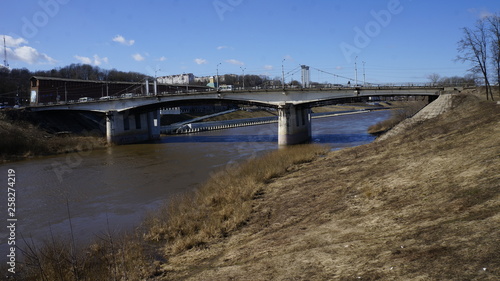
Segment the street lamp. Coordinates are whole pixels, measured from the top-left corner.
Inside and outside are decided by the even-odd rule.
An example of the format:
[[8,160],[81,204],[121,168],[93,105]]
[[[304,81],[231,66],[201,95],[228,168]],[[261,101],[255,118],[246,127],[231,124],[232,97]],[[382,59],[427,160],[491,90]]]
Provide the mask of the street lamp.
[[157,72],[162,70],[158,68],[155,68],[154,87],[154,96],[157,96]]
[[219,81],[218,68],[220,64],[221,66],[221,63],[219,63],[217,64],[216,73],[216,84],[217,84],[216,89],[218,92],[219,88]]
[[284,70],[284,61],[287,59],[283,59],[282,62],[282,85],[283,89],[285,89],[285,85]]
[[367,62],[363,61],[362,60],[363,68],[363,86],[366,86],[366,82],[365,69],[365,63]]
[[242,70],[243,74],[242,78],[243,82],[243,91],[245,88],[245,76],[244,72],[246,68],[240,67]]
[[356,56],[355,59],[355,84],[356,88],[358,84],[357,73],[357,60],[358,56]]

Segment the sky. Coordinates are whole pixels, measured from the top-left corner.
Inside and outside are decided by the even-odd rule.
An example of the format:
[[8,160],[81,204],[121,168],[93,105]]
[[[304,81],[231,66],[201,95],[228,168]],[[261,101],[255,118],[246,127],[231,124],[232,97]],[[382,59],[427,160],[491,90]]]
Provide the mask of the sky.
[[[430,0],[185,0],[119,0],[26,0],[18,1],[0,0],[0,36],[5,35],[9,68],[27,68],[31,70],[48,70],[76,63],[86,63],[105,69],[140,72],[152,76],[162,76],[186,73],[192,73],[196,76],[207,76],[219,74],[242,74],[267,75],[272,78],[281,77],[283,71],[288,79],[300,80],[299,65],[310,66],[311,81],[345,84],[347,78],[374,83],[410,83],[428,82],[427,76],[433,72],[445,76],[464,76],[471,66],[454,60],[457,56],[457,43],[463,36],[462,27],[472,27],[481,17],[500,12],[499,0],[456,0],[452,1]],[[3,41],[0,47],[2,65],[4,58]]]

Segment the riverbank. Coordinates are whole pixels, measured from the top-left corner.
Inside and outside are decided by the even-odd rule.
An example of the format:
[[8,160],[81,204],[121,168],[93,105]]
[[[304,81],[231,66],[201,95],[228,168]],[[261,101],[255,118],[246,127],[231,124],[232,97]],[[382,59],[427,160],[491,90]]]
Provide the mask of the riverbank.
[[468,279],[495,280],[498,276],[498,269],[499,205],[498,177],[496,169],[499,165],[498,126],[500,116],[498,105],[466,96],[453,99],[453,109],[441,116],[414,124],[397,135],[376,143],[329,153],[307,146],[291,147],[297,151],[282,150],[240,166],[226,166],[206,184],[210,187],[176,199],[172,204],[150,215],[142,227],[133,235],[116,237],[109,233],[102,233],[95,243],[76,252],[68,241],[47,241],[46,245],[38,245],[28,261],[29,274],[17,280],[114,280],[118,279],[139,280],[298,280],[365,279],[404,280],[413,279],[437,280]]
[[334,152],[312,162],[291,166],[282,177],[270,180],[249,203],[252,207],[251,216],[243,226],[209,243],[203,243],[185,251],[172,251],[172,244],[160,239],[165,260],[158,264],[157,280],[288,280],[292,279],[327,280],[335,279],[344,280],[366,279],[401,280],[419,279],[432,280],[497,280],[500,275],[500,246],[497,242],[500,235],[500,180],[497,169],[500,165],[498,140],[500,136],[500,107],[496,103],[481,101],[474,96],[455,96],[453,100],[453,108],[443,115],[414,125],[398,135],[379,142]]
[[392,110],[392,116],[388,119],[373,125],[368,128],[368,133],[378,136],[383,134],[395,127],[398,124],[408,118],[410,118],[420,111],[423,108],[427,105],[427,101],[417,101],[419,102],[414,102],[407,104],[403,107]]
[[103,137],[91,135],[83,136],[74,136],[67,134],[50,134],[29,122],[21,120],[15,120],[6,116],[4,113],[0,113],[0,162],[4,162],[28,159],[34,157],[84,151],[106,147],[106,141]]

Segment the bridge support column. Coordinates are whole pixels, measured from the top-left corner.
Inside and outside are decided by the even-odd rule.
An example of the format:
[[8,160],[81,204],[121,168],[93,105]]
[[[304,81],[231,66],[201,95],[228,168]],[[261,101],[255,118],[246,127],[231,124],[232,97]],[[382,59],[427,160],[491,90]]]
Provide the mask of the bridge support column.
[[306,107],[299,106],[295,106],[291,104],[285,104],[278,108],[279,117],[278,122],[278,141],[279,145],[291,145],[303,143],[310,141],[311,137],[311,123],[310,108]]
[[125,144],[136,143],[151,140],[160,139],[160,118],[159,111],[156,110],[151,112],[133,113],[129,111],[118,112],[116,111],[110,111],[106,112],[106,132],[107,142],[110,144]]

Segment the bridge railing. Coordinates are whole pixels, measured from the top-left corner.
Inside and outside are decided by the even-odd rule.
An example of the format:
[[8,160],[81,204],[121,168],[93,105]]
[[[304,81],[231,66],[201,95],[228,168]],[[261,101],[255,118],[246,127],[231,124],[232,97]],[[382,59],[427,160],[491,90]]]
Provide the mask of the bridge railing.
[[[351,85],[329,84],[312,85],[308,88],[304,88],[297,86],[286,85],[284,89],[281,85],[272,85],[248,87],[233,87],[229,89],[218,90],[214,88],[202,89],[198,88],[180,87],[175,91],[162,92],[157,95],[160,96],[167,96],[218,92],[222,93],[227,92],[237,93],[240,92],[247,92],[267,90],[274,91],[285,90],[310,91],[319,90],[317,91],[328,90],[335,90],[357,89],[361,90],[386,89],[420,89],[433,88],[456,87],[468,87],[473,86],[468,84],[454,85],[445,85],[434,83],[405,83],[397,84],[394,83],[390,84],[384,84],[376,85],[372,84],[368,85]],[[50,102],[45,104],[39,103],[38,106],[64,104],[86,103],[90,102],[94,103],[99,102],[105,102],[113,100],[118,100],[139,98],[150,97],[154,96],[153,92],[148,94],[140,94],[134,95],[130,94],[117,96],[113,95],[109,96],[105,96],[97,99],[84,98],[79,100],[74,100],[54,102]]]

